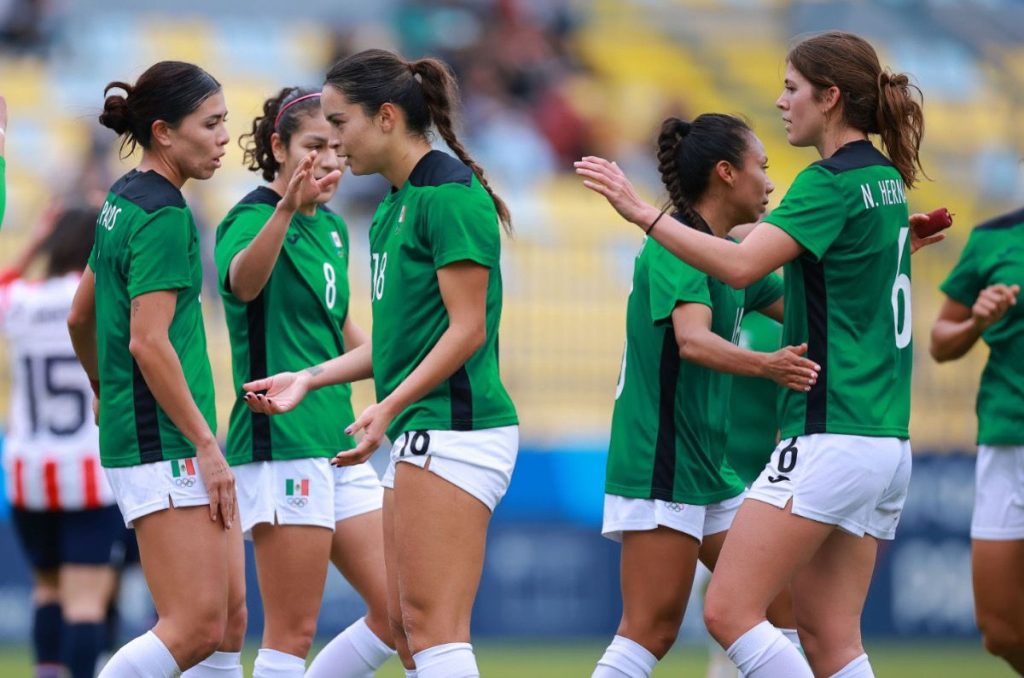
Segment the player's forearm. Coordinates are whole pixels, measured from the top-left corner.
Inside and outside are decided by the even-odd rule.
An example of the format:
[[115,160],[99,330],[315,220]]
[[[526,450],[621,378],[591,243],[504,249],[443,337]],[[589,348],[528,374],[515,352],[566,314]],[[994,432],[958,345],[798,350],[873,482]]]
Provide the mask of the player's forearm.
[[681,358],[710,369],[726,373],[747,376],[765,377],[767,354],[741,348],[708,330],[687,332],[676,339],[679,344],[679,354]]
[[967,353],[982,335],[972,317],[962,321],[937,320],[931,332],[930,352],[934,360],[942,362],[958,359]]
[[[728,240],[700,232],[681,223],[665,213],[648,235],[681,260],[703,272],[722,281],[736,289],[745,288],[774,270],[770,265],[766,266],[763,259],[758,257],[752,249]],[[651,211],[645,215],[651,219],[640,225],[645,229],[657,217],[658,211],[650,206]]]
[[419,364],[381,404],[393,413],[397,414],[430,392],[464,365],[486,339],[486,330],[482,317],[480,323],[453,324],[442,334],[437,343]]
[[308,376],[310,390],[338,384],[350,383],[373,377],[372,360],[372,348],[370,340],[349,351],[342,355],[315,366],[308,368],[304,371]]
[[239,252],[231,261],[229,273],[231,291],[241,301],[248,302],[256,298],[264,288],[277,262],[285,236],[294,213],[278,204],[271,217],[249,245]]
[[177,353],[166,336],[132,336],[129,348],[153,396],[172,422],[199,451],[210,447],[216,441],[213,432],[194,400],[186,382]]
[[68,329],[74,352],[90,380],[99,381],[98,362],[98,351],[95,316],[90,318],[75,316],[72,312],[68,318]]

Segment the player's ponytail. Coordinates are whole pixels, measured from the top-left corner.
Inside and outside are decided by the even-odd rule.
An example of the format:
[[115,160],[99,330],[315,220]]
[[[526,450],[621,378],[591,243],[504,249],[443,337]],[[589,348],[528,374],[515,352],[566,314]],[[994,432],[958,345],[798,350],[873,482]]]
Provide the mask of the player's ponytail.
[[483,169],[474,161],[456,135],[454,119],[458,96],[457,83],[448,66],[440,60],[428,58],[410,62],[389,51],[372,48],[343,59],[333,66],[327,74],[326,83],[340,90],[351,104],[359,104],[368,115],[374,115],[384,103],[390,102],[404,112],[409,132],[429,139],[432,126],[457,157],[471,169],[492,198],[500,221],[507,233],[511,233],[511,218],[507,205],[495,194],[485,177]]
[[904,182],[908,188],[913,187],[920,164],[919,151],[924,132],[924,121],[922,107],[912,94],[915,90],[919,97],[923,98],[920,89],[910,83],[907,74],[893,74],[883,70],[878,77],[879,103],[877,115],[879,133],[883,144],[892,162],[903,178]]
[[833,31],[812,36],[801,41],[790,50],[786,60],[815,87],[815,96],[820,99],[822,91],[834,86],[839,90],[843,120],[849,126],[866,134],[879,134],[886,152],[908,188],[913,188],[919,173],[924,175],[918,154],[924,131],[921,89],[910,83],[907,75],[890,73],[882,68],[874,48],[865,39],[850,33]]
[[280,168],[280,164],[274,156],[272,145],[273,135],[277,133],[282,144],[287,147],[293,134],[298,130],[301,121],[300,114],[308,115],[320,110],[319,90],[309,88],[285,87],[276,95],[264,101],[262,114],[254,119],[251,126],[251,131],[240,136],[238,142],[243,151],[243,165],[250,171],[261,171],[261,175],[268,183],[274,180]]
[[[152,124],[159,120],[171,127],[176,127],[182,119],[197,109],[207,98],[221,89],[219,82],[200,67],[188,63],[173,61],[163,61],[155,64],[146,70],[133,85],[120,81],[110,82],[104,89],[105,100],[103,110],[99,116],[99,123],[113,130],[122,138],[121,155],[130,155],[138,145],[148,150],[152,139]],[[109,94],[112,89],[124,90],[125,94]]]
[[410,71],[419,77],[430,118],[441,137],[460,160],[472,170],[493,201],[500,221],[507,234],[512,234],[511,216],[507,205],[492,189],[485,177],[483,168],[474,161],[457,137],[454,130],[453,117],[458,100],[458,89],[457,82],[446,64],[438,59],[426,58],[409,63]]
[[659,133],[657,155],[659,172],[669,196],[670,206],[683,217],[683,221],[692,228],[711,234],[711,229],[694,207],[708,190],[711,174],[718,162],[724,160],[738,168],[742,168],[744,153],[747,149],[752,135],[750,128],[743,120],[729,115],[711,113],[699,116],[691,123],[675,118],[666,118]]

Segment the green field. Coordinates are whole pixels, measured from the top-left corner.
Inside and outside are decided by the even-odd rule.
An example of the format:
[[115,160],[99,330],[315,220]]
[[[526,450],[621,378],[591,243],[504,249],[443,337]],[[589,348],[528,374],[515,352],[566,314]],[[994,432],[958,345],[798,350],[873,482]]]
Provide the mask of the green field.
[[[961,643],[926,645],[888,645],[876,643],[869,648],[877,678],[1011,678],[1015,674],[1001,662],[988,656],[977,645]],[[572,678],[589,676],[604,647],[600,642],[554,645],[550,644],[502,644],[493,642],[478,644],[477,653],[482,675],[486,678]],[[669,676],[703,678],[707,651],[700,647],[687,646],[675,650],[654,670],[654,676],[665,678]],[[30,662],[27,650],[20,648],[2,648],[0,652],[0,676],[13,678],[30,676]],[[400,678],[404,675],[398,662],[392,660],[378,675],[382,678]],[[249,648],[244,655],[245,674],[250,675],[256,648]]]

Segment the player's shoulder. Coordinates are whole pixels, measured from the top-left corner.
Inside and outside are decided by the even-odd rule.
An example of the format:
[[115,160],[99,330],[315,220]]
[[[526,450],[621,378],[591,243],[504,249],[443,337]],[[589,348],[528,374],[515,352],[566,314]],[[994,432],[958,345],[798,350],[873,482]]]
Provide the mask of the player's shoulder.
[[147,214],[152,214],[165,208],[180,209],[186,208],[186,203],[180,190],[164,177],[158,173],[152,170],[144,172],[134,169],[117,180],[111,188],[111,193],[122,200],[132,204]]
[[860,140],[846,144],[838,149],[833,155],[811,164],[805,171],[817,168],[833,175],[840,175],[847,172],[876,166],[893,167],[893,163],[867,140]]
[[409,185],[415,188],[450,187],[462,186],[468,188],[472,186],[473,174],[472,170],[460,160],[441,151],[431,149],[417,164],[409,177]]
[[995,217],[979,224],[973,229],[973,233],[983,235],[993,233],[1004,232],[1011,229],[1024,226],[1024,207]]

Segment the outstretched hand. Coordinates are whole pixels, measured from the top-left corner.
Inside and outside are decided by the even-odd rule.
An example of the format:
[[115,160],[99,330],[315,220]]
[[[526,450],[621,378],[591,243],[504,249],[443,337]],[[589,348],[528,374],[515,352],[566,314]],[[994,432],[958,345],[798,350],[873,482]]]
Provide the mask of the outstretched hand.
[[284,207],[292,211],[297,211],[303,206],[315,203],[317,198],[322,192],[333,189],[340,181],[344,167],[330,172],[319,179],[315,178],[314,163],[318,152],[314,150],[309,152],[300,162],[289,181],[285,194],[281,200]]
[[596,156],[587,156],[574,163],[576,173],[583,178],[583,186],[605,197],[616,211],[626,220],[640,226],[645,226],[652,215],[658,213],[657,209],[641,200],[630,181],[616,163]]
[[284,413],[292,410],[302,401],[309,389],[309,375],[305,372],[283,372],[263,379],[259,379],[243,384],[245,402],[252,411],[263,414],[272,415]]
[[395,416],[380,403],[377,403],[366,408],[363,412],[350,426],[345,429],[346,434],[353,435],[362,430],[364,434],[355,448],[338,453],[331,463],[339,467],[355,465],[366,462],[383,441],[387,429]]

